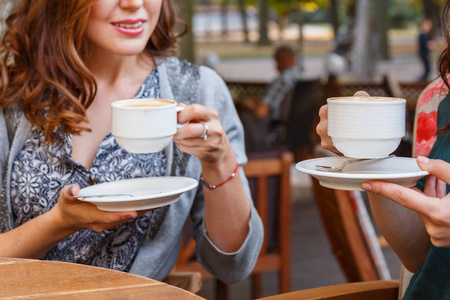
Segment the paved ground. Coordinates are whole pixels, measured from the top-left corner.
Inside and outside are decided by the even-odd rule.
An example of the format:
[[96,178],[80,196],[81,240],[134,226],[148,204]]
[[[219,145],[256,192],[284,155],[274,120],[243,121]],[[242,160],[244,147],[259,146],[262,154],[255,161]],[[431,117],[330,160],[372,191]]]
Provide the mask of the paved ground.
[[[227,81],[259,81],[268,82],[277,76],[276,70],[273,61],[269,58],[247,58],[243,59],[233,59],[221,61],[217,69],[218,73]],[[381,61],[377,67],[375,79],[379,80],[381,76],[390,70],[400,82],[412,82],[417,81],[421,74],[421,65],[417,56],[413,54],[401,54],[393,56],[389,61]],[[305,76],[314,78],[326,76],[325,65],[325,56],[309,56],[304,58]],[[436,78],[437,72],[433,69],[429,79]],[[352,78],[352,73],[344,73],[343,76],[348,79]]]

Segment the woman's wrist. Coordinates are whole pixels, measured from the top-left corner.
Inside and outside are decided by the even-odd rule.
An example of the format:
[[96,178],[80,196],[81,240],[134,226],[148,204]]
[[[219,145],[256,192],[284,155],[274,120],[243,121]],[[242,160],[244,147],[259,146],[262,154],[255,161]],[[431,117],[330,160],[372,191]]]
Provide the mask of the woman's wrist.
[[56,234],[66,237],[71,235],[78,231],[79,229],[67,222],[67,217],[65,217],[62,213],[58,203],[57,203],[47,214]]
[[207,188],[211,190],[214,189],[215,189],[223,185],[224,185],[235,177],[237,173],[239,168],[239,165],[236,161],[236,166],[234,170],[228,178],[223,181],[219,183],[212,184],[208,182],[202,177],[200,179],[200,183]]
[[235,169],[236,169],[237,161],[234,153],[230,146],[230,150],[223,154],[221,158],[213,162],[206,162],[202,161],[202,178],[206,181],[211,184],[220,183],[228,179]]

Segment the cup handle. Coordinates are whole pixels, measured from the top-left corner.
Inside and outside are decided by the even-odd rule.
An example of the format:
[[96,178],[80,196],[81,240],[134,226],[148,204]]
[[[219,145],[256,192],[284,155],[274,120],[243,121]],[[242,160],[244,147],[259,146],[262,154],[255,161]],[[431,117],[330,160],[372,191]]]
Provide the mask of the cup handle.
[[[184,126],[190,123],[189,121],[185,123],[177,123],[177,128],[183,127]],[[176,111],[177,113],[183,110],[184,110],[185,107],[181,106],[176,106]]]

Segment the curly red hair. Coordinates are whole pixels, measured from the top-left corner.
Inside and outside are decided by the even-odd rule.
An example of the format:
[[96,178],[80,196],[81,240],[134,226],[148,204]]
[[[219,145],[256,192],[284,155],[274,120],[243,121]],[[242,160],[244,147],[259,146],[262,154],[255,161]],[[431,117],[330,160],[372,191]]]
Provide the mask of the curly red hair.
[[[84,62],[88,52],[87,45],[84,35],[89,15],[90,9],[97,0],[22,0],[15,8],[6,21],[7,28],[1,41],[0,48],[0,72],[1,76],[0,87],[0,107],[4,108],[17,104],[21,107],[27,119],[39,129],[44,131],[46,141],[53,143],[54,139],[53,132],[58,129],[70,134],[79,134],[83,131],[90,130],[81,124],[87,121],[86,110],[92,103],[96,95],[97,85],[94,77]],[[175,44],[178,36],[173,32],[177,20],[172,0],[163,0],[161,11],[157,26],[146,47],[147,52],[156,57],[166,57],[175,54]]]

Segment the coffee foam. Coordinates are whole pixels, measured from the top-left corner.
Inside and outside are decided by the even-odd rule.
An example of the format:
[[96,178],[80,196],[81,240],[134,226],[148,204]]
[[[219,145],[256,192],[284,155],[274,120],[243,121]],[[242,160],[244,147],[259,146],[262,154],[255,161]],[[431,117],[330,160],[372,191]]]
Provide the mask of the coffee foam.
[[400,101],[404,101],[406,100],[401,98],[387,97],[369,97],[359,96],[356,96],[352,97],[341,97],[329,98],[328,100],[336,101],[334,100],[341,101],[351,101],[358,102],[356,101],[363,102],[387,102]]
[[117,103],[118,106],[123,107],[139,108],[154,107],[158,107],[170,105],[174,103],[174,102],[166,100],[160,99],[137,99],[135,100],[130,100],[124,101],[120,103]]

